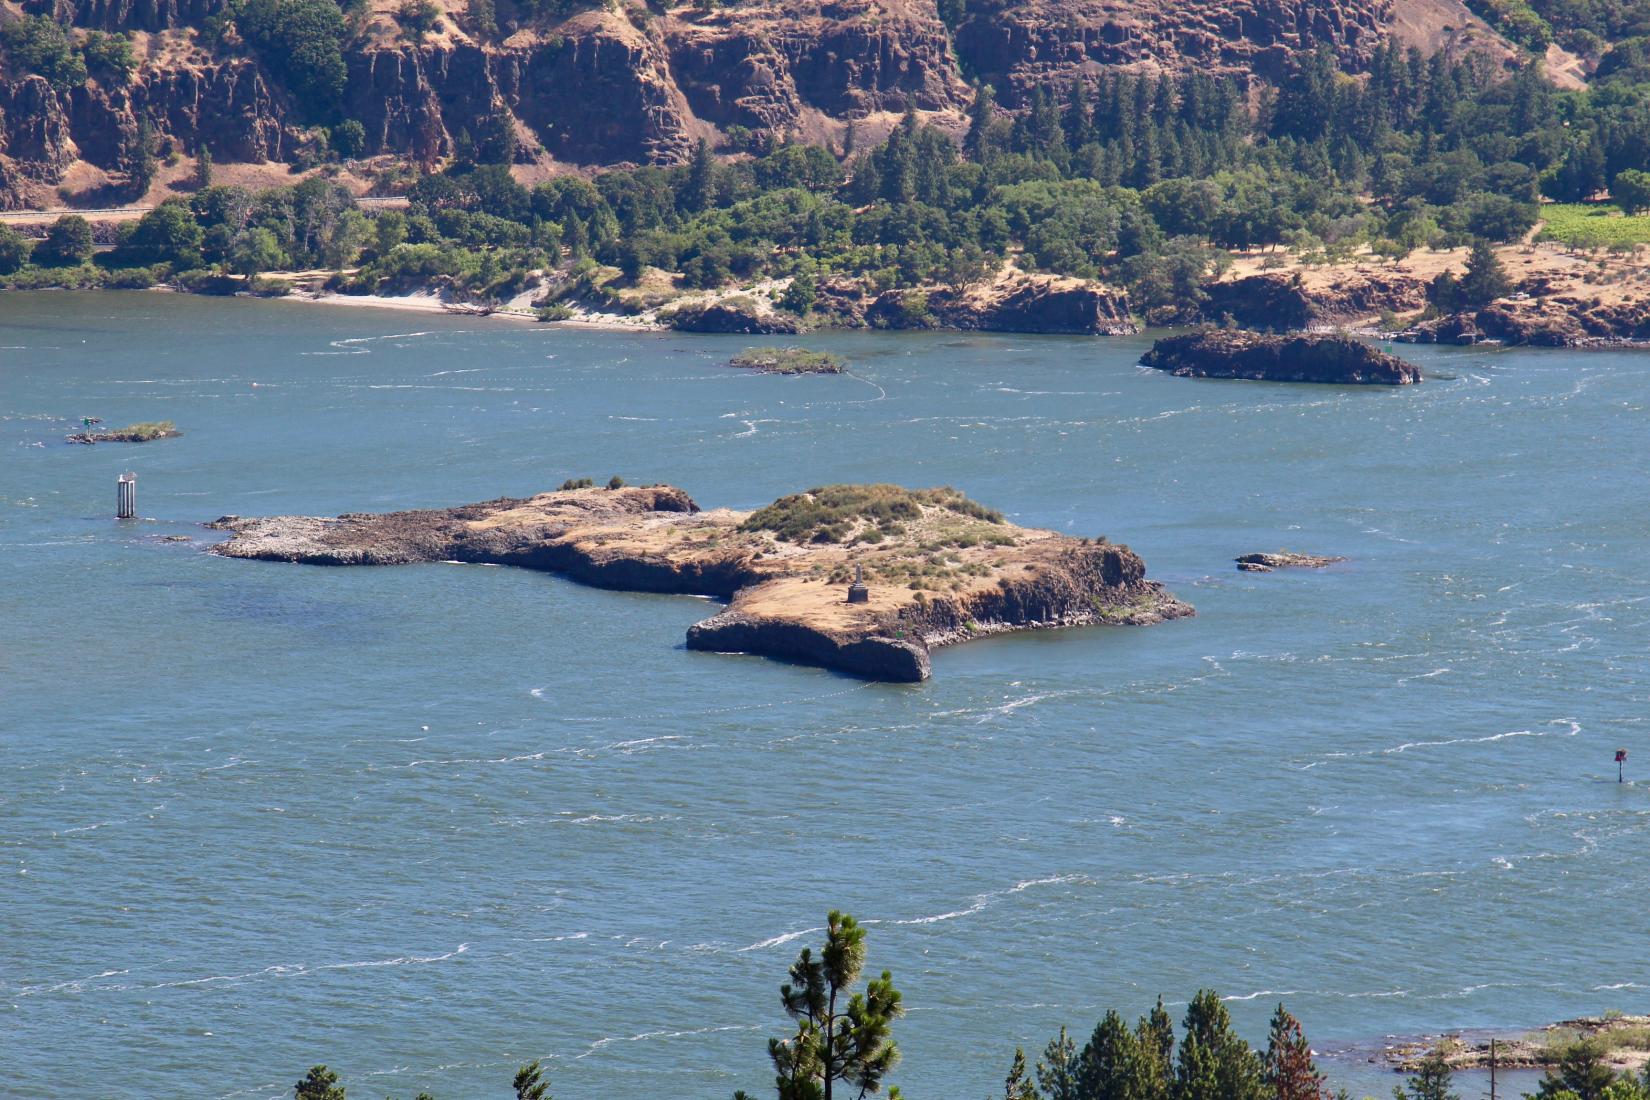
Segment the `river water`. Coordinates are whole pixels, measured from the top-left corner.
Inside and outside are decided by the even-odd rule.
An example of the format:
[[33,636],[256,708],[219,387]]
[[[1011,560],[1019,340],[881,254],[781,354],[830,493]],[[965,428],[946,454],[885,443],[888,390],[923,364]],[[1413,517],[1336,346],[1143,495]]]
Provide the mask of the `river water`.
[[[764,1038],[783,1031],[776,986],[834,906],[868,921],[871,968],[891,968],[908,1004],[896,1081],[915,1100],[998,1091],[1015,1046],[1040,1047],[1062,1022],[1085,1033],[1109,1005],[1131,1013],[1214,986],[1252,1041],[1282,998],[1322,1050],[1444,1028],[1521,1028],[1588,1011],[1646,1009],[1650,727],[1646,722],[1650,361],[1631,353],[1411,349],[1432,378],[1401,391],[1190,381],[1136,368],[1145,340],[855,333],[808,338],[853,360],[850,377],[755,377],[720,365],[745,339],[614,333],[299,304],[110,293],[7,295],[0,303],[0,1062],[6,1096],[280,1097],[313,1061],[338,1068],[354,1095],[503,1096],[520,1061],[548,1058],[557,1096],[718,1098],[770,1088]],[[845,480],[954,485],[1023,523],[1128,542],[1200,615],[1178,623],[993,639],[940,652],[927,685],[869,685],[810,667],[685,651],[683,631],[715,608],[701,599],[601,592],[528,571],[452,565],[336,570],[214,559],[199,523],[220,515],[370,511],[484,500],[612,474],[680,484],[704,504],[752,507],[797,488]],[[62,445],[80,418],[176,421],[185,437],[138,447]],[[1325,572],[1235,573],[1234,554],[1283,547],[1350,557]],[[1382,1096],[1392,1078],[1353,1057],[1330,1062],[1334,1082]],[[136,470],[140,523],[113,520],[114,480]]]

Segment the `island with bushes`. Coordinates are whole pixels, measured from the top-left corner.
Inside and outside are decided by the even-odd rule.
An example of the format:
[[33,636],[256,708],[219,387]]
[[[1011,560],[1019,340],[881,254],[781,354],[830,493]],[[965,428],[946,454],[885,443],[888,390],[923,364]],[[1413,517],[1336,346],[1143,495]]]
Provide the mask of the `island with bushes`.
[[837,355],[796,347],[760,347],[748,349],[729,360],[730,366],[767,374],[799,375],[808,374],[842,374],[846,369],[847,363]]
[[121,428],[99,431],[91,431],[72,434],[66,437],[66,442],[89,445],[106,442],[141,443],[160,439],[180,437],[183,433],[177,430],[173,421],[135,423]]
[[232,533],[212,551],[225,557],[333,565],[383,565],[446,561],[513,565],[558,572],[587,584],[622,590],[710,595],[729,601],[726,609],[690,628],[686,644],[692,649],[756,654],[828,667],[870,679],[911,683],[929,678],[932,649],[1007,631],[1101,624],[1145,625],[1192,614],[1192,609],[1145,575],[1145,562],[1125,545],[1016,526],[952,488],[914,490],[892,485],[834,485],[790,495],[753,512],[702,509],[683,490],[668,486],[627,487],[615,476],[604,489],[574,478],[566,488],[524,499],[507,498],[447,509],[320,517],[221,518],[210,526]]

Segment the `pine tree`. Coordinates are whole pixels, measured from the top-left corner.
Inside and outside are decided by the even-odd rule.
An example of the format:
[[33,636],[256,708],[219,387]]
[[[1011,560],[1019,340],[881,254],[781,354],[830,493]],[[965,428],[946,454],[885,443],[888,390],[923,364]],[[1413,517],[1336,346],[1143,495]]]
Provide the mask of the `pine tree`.
[[1608,1088],[1616,1082],[1616,1075],[1605,1062],[1606,1050],[1602,1043],[1594,1039],[1572,1042],[1561,1051],[1558,1065],[1545,1073],[1534,1096],[1534,1100],[1556,1100],[1560,1095],[1569,1094],[1583,1100],[1601,1100]]
[[1079,1100],[1078,1081],[1078,1063],[1074,1041],[1069,1037],[1066,1028],[1062,1027],[1057,1037],[1049,1042],[1036,1068],[1037,1079],[1043,1100]]
[[1078,1061],[1078,1089],[1083,1100],[1120,1100],[1120,1087],[1126,1064],[1135,1052],[1134,1037],[1128,1030],[1121,1017],[1115,1010],[1108,1010],[1080,1054]]
[[708,142],[701,137],[696,147],[687,174],[679,201],[680,208],[687,213],[699,213],[709,209],[714,204],[716,189],[716,166]]
[[1452,1091],[1452,1072],[1442,1053],[1435,1050],[1418,1064],[1416,1073],[1407,1078],[1406,1088],[1394,1087],[1394,1100],[1460,1100],[1460,1096]]
[[1469,307],[1475,308],[1483,306],[1510,293],[1512,284],[1503,266],[1489,243],[1479,239],[1472,246],[1466,264],[1466,271],[1459,285],[1459,291],[1462,302]]
[[1023,1049],[1016,1048],[1013,1064],[1004,1084],[1004,1100],[1040,1100],[1037,1091],[1030,1078]]
[[991,129],[996,117],[996,103],[994,89],[990,84],[976,84],[974,100],[970,110],[970,124],[964,143],[965,154],[977,163],[985,163],[993,153]]
[[1162,1100],[1170,1094],[1172,1080],[1175,1043],[1172,1021],[1160,995],[1150,1013],[1139,1021],[1136,1029],[1142,1054],[1149,1066],[1150,1078],[1153,1082],[1151,1094],[1152,1100]]
[[516,1100],[551,1100],[549,1093],[549,1082],[539,1060],[534,1061],[520,1067],[514,1078],[513,1084]]
[[345,1088],[338,1085],[339,1076],[324,1065],[316,1065],[310,1069],[304,1078],[294,1085],[294,1100],[346,1100]]
[[778,1100],[832,1100],[834,1087],[839,1081],[857,1090],[860,1097],[879,1091],[884,1077],[899,1061],[899,1051],[891,1036],[892,1023],[904,1013],[900,995],[887,971],[867,983],[864,994],[851,994],[844,1006],[838,1002],[859,978],[865,960],[864,929],[852,917],[833,910],[827,917],[826,942],[817,959],[810,948],[804,948],[788,973],[791,981],[781,987],[782,1008],[797,1024],[797,1033],[791,1039],[770,1039],[769,1053],[775,1067]]
[[1316,1069],[1311,1050],[1299,1022],[1280,1003],[1272,1017],[1267,1051],[1264,1057],[1264,1081],[1276,1100],[1324,1100],[1323,1076]]
[[1179,1047],[1175,1092],[1176,1100],[1261,1100],[1265,1093],[1259,1060],[1233,1030],[1229,1014],[1217,995],[1212,990],[1202,990],[1190,1001],[1183,1024],[1184,1034]]

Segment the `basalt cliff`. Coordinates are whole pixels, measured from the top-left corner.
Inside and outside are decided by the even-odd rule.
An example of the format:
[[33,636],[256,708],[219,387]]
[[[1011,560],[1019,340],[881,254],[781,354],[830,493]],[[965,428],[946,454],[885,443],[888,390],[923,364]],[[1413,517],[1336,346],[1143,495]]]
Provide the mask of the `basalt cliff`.
[[754,654],[827,667],[869,679],[909,683],[929,678],[931,650],[997,632],[1101,624],[1149,624],[1192,614],[1192,609],[1146,577],[1143,560],[1126,546],[1015,526],[951,489],[908,490],[888,485],[825,487],[790,496],[754,512],[702,510],[687,494],[673,487],[575,488],[448,509],[319,517],[222,518],[211,525],[232,534],[211,551],[225,557],[331,565],[386,565],[444,561],[511,565],[556,572],[590,585],[620,590],[707,595],[729,601],[725,609],[688,630],[690,649]]
[[[960,127],[972,95],[965,75],[993,83],[1006,107],[1022,106],[1031,90],[1093,79],[1107,67],[1225,71],[1246,80],[1274,79],[1295,53],[1327,46],[1353,71],[1390,34],[1435,48],[1443,41],[1498,48],[1494,34],[1455,0],[1193,0],[974,0],[947,23],[935,0],[747,0],[711,5],[642,4],[641,0],[530,5],[439,0],[416,29],[396,0],[344,5],[350,19],[343,55],[346,78],[336,116],[360,121],[366,133],[359,153],[433,164],[503,111],[519,137],[518,158],[545,168],[682,161],[702,137],[723,148],[739,133],[825,142],[845,150],[857,130],[869,140],[909,106]],[[0,73],[0,205],[52,205],[59,188],[82,193],[119,188],[136,134],[150,132],[171,152],[193,157],[206,150],[217,163],[284,163],[300,158],[326,118],[235,32],[226,0],[0,0],[0,23],[28,13],[52,15],[82,37],[93,31],[131,34],[138,67],[126,79],[98,73],[70,87],[16,69]]]

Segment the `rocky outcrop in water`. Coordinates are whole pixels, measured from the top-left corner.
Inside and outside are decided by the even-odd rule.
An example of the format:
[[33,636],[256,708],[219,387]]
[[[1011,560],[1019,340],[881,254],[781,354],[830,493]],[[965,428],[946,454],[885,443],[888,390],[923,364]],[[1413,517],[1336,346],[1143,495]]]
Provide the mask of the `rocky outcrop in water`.
[[1238,571],[1265,573],[1282,568],[1322,568],[1345,561],[1345,557],[1313,555],[1288,551],[1248,553],[1235,559]]
[[[581,488],[439,510],[319,517],[222,518],[209,526],[232,533],[212,551],[226,557],[330,565],[386,565],[449,561],[512,565],[558,572],[585,583],[614,589],[711,595],[731,601],[725,610],[689,629],[688,648],[757,654],[821,665],[872,679],[909,682],[928,678],[932,649],[1003,631],[1101,624],[1150,624],[1193,612],[1145,575],[1145,564],[1128,547],[1013,526],[950,490],[909,491],[892,486],[837,486],[788,497],[756,513],[703,510],[678,488],[656,487],[611,489]],[[861,568],[870,593],[864,602],[847,602],[848,583]],[[935,546],[945,549],[943,566],[934,566]]]
[[1360,385],[1402,385],[1420,382],[1423,378],[1418,368],[1351,337],[1322,335],[1282,336],[1227,330],[1214,330],[1160,339],[1142,359],[1143,364],[1181,377]]

